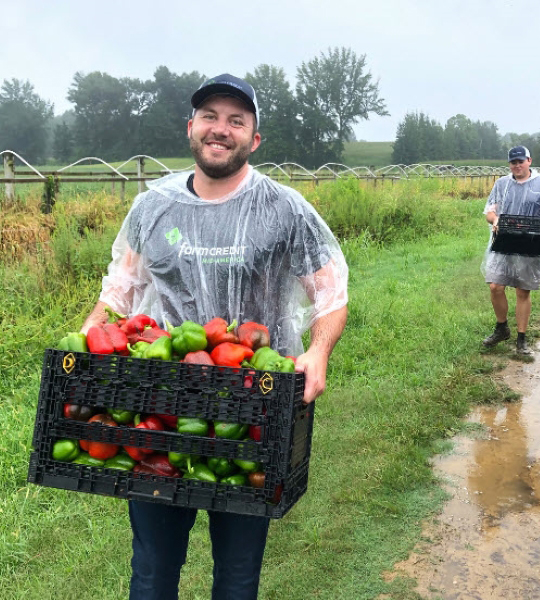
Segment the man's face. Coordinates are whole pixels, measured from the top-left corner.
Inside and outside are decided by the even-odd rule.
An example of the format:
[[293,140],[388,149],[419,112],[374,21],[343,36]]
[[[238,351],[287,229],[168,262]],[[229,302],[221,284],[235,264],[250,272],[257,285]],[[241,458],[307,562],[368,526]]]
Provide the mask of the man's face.
[[517,181],[524,180],[528,178],[530,174],[531,158],[525,159],[518,159],[512,160],[509,164],[512,173],[514,177]]
[[225,96],[215,96],[210,98],[200,107],[196,111],[193,117],[188,123],[188,136],[190,140],[190,148],[197,164],[207,176],[216,179],[225,178],[239,171],[247,162],[250,154],[259,146],[261,139],[259,133],[255,133],[255,119],[253,114],[243,102],[233,97]]

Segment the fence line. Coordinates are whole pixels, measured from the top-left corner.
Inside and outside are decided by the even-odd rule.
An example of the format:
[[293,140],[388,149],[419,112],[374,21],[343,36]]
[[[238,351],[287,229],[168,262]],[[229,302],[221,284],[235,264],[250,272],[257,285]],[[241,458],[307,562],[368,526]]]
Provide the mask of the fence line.
[[[114,194],[116,184],[120,185],[120,198],[125,199],[125,185],[129,182],[137,182],[139,192],[144,191],[144,182],[156,179],[167,174],[176,173],[193,169],[194,165],[181,169],[171,169],[153,157],[146,155],[133,156],[117,168],[98,157],[85,157],[71,164],[53,171],[39,171],[16,153],[6,149],[0,153],[3,158],[4,177],[0,179],[0,184],[4,184],[6,201],[12,203],[15,199],[15,184],[45,184],[45,194],[52,203],[61,183],[110,183]],[[273,179],[286,182],[303,181],[312,182],[316,185],[321,182],[349,178],[371,181],[376,185],[378,181],[395,181],[414,177],[439,178],[479,178],[490,177],[494,179],[509,173],[509,169],[505,167],[437,165],[427,164],[401,165],[389,165],[377,169],[365,166],[353,167],[337,163],[328,163],[312,171],[296,163],[262,163],[253,167]],[[73,167],[89,161],[98,162],[105,166],[109,171],[99,171],[67,172]],[[132,161],[136,162],[136,171],[121,172],[123,168]],[[147,161],[151,161],[160,166],[160,170],[146,171]],[[15,158],[24,163],[28,169],[15,169]]]

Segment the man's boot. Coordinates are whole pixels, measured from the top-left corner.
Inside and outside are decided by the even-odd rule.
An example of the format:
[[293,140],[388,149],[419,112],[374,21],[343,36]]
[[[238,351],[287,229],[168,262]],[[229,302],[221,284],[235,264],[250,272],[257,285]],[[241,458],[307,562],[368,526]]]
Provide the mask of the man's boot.
[[492,347],[498,344],[499,342],[504,341],[510,338],[510,330],[506,321],[503,323],[497,323],[494,332],[489,336],[483,340],[483,345],[486,347]]
[[532,353],[529,347],[528,346],[525,336],[525,334],[518,333],[518,335],[516,347],[516,353],[522,355],[531,355]]

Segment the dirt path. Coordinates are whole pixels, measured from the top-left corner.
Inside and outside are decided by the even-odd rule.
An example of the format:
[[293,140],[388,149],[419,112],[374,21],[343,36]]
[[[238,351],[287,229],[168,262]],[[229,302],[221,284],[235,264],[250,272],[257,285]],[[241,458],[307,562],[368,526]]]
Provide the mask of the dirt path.
[[417,592],[427,600],[540,600],[540,349],[536,347],[532,364],[513,361],[497,376],[512,389],[524,395],[520,401],[495,407],[481,407],[471,415],[470,421],[484,424],[483,432],[475,438],[458,436],[453,454],[438,458],[435,465],[452,497],[438,517],[425,526],[422,539],[408,560],[395,566],[396,572],[404,572],[418,581]]

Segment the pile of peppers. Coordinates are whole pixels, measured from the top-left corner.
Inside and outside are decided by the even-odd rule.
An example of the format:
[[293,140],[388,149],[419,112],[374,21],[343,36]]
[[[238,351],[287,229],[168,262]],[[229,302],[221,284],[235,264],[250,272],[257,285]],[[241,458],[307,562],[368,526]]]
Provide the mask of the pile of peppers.
[[185,321],[177,327],[166,321],[166,329],[161,328],[154,319],[144,314],[140,314],[129,317],[120,314],[107,307],[109,322],[91,327],[87,334],[70,332],[59,341],[58,348],[65,351],[131,356],[136,358],[169,361],[178,360],[184,363],[211,365],[238,368],[244,367],[276,372],[295,373],[295,358],[290,356],[282,356],[271,348],[269,331],[265,325],[251,321],[239,325],[235,319],[231,324],[221,317],[215,317],[203,325],[190,321]]
[[[51,455],[54,460],[95,467],[118,469],[138,473],[197,480],[239,486],[264,487],[264,472],[260,464],[254,461],[220,457],[207,457],[173,452],[163,453],[144,447],[122,446],[111,443],[91,440],[60,438],[53,443]],[[90,423],[100,423],[105,426],[118,427],[133,427],[137,429],[153,431],[176,431],[184,434],[238,440],[250,440],[261,441],[261,426],[214,421],[210,422],[201,419],[182,417],[175,417],[170,415],[138,414],[128,410],[113,408],[108,409],[65,403],[63,410],[65,418]]]

